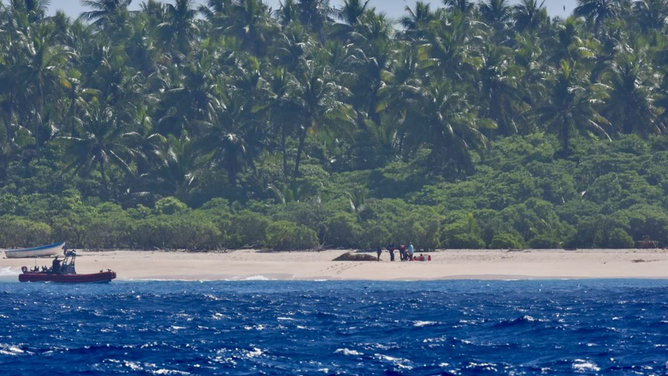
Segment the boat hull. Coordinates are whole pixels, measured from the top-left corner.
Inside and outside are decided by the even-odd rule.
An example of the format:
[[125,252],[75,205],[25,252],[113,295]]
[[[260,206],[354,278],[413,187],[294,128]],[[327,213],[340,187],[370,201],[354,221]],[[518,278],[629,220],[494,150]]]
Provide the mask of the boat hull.
[[39,247],[23,249],[10,250],[6,250],[5,254],[7,258],[27,258],[46,257],[50,257],[59,255],[63,255],[65,243],[63,242]]
[[24,273],[19,275],[19,282],[43,282],[66,283],[106,283],[116,278],[116,273],[112,271],[106,271],[108,272],[103,272],[91,274],[62,274],[40,273]]

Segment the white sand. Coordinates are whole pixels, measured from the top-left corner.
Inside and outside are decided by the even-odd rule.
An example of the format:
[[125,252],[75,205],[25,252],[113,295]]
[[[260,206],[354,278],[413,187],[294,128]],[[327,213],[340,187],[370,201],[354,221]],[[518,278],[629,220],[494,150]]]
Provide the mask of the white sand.
[[[668,278],[668,250],[580,250],[576,251],[550,250],[507,251],[503,250],[450,250],[431,253],[433,262],[389,262],[389,255],[384,251],[380,262],[335,262],[331,260],[347,251],[337,250],[317,252],[297,252],[265,253],[252,250],[241,250],[224,253],[165,252],[161,251],[132,251],[78,252],[77,273],[92,273],[104,269],[113,269],[121,280],[155,279],[176,280],[234,280],[257,279],[306,280],[420,280],[455,279],[542,279],[565,278]],[[35,262],[31,259],[12,259],[0,258],[0,270],[5,276],[19,273],[22,265],[33,266]],[[37,265],[51,265],[51,259],[37,259]]]

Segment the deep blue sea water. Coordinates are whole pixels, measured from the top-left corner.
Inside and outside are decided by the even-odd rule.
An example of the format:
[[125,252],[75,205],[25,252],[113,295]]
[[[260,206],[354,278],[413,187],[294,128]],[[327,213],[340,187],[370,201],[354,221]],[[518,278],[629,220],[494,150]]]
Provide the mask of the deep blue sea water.
[[104,285],[25,284],[0,282],[0,375],[259,375],[330,374],[438,375],[637,374],[668,374],[668,281],[630,280],[563,281],[318,282],[266,281],[230,282],[115,282]]

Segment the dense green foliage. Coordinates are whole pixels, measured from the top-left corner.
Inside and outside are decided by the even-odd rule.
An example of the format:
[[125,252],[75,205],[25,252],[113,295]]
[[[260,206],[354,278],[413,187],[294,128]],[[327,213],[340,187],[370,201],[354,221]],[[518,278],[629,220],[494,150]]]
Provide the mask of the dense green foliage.
[[446,0],[438,10],[419,2],[396,24],[363,0],[346,0],[341,9],[333,9],[326,0],[287,0],[274,12],[260,0],[212,0],[197,9],[191,0],[163,3],[147,0],[140,11],[127,11],[128,0],[86,0],[89,10],[74,22],[62,13],[47,18],[45,0],[14,0],[0,7],[0,246],[11,247],[65,240],[75,247],[103,248],[118,247],[202,249],[252,247],[311,249],[321,245],[368,248],[391,242],[413,242],[418,248],[631,247],[636,240],[651,239],[668,246],[668,32],[668,0],[581,0],[572,18],[552,20],[537,0],[525,0],[513,7],[505,0]]

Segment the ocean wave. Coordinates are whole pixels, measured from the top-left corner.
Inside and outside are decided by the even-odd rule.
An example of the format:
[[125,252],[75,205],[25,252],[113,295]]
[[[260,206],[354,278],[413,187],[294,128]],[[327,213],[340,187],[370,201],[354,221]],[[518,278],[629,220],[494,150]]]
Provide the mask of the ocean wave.
[[336,349],[334,353],[337,354],[342,354],[348,356],[359,356],[363,355],[363,354],[355,350],[350,350],[346,348],[338,348],[340,349]]
[[126,282],[117,284],[69,286],[38,284],[0,283],[0,364],[11,364],[15,374],[32,374],[37,361],[52,373],[101,374],[192,375],[257,374],[266,369],[268,374],[337,374],[500,374],[537,375],[544,371],[550,374],[595,374],[607,371],[666,374],[666,342],[660,333],[666,321],[664,296],[668,295],[668,281],[581,281],[575,282],[553,281],[507,282],[424,282],[420,286],[395,282],[327,282],[300,281],[260,283],[258,282]]
[[600,371],[600,367],[598,367],[595,363],[588,361],[580,359],[575,359],[572,365],[572,369],[576,372],[580,373],[593,372],[598,372]]
[[0,268],[0,277],[18,276],[20,274],[20,270],[19,268],[7,267],[4,267]]
[[4,344],[0,343],[0,355],[14,356],[25,355],[29,355],[33,353],[31,353],[26,351],[15,345],[8,344]]
[[504,320],[500,322],[495,325],[497,327],[509,327],[520,326],[536,322],[537,321],[534,317],[527,315],[525,315],[512,320]]
[[413,324],[414,327],[422,327],[427,326],[436,325],[437,323],[433,321],[415,321]]
[[254,276],[249,276],[245,278],[244,278],[241,280],[248,281],[267,281],[274,280],[276,279],[271,279],[261,275],[252,275]]

